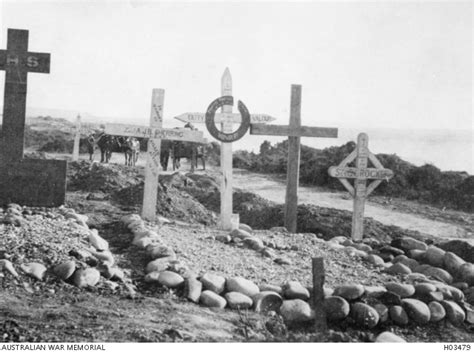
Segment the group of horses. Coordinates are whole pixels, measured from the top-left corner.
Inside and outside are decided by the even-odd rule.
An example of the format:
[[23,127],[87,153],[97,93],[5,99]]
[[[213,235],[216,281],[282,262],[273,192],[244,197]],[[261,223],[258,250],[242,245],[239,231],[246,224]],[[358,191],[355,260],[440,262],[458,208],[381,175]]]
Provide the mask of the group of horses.
[[[103,133],[99,133],[96,137],[94,134],[89,135],[86,141],[90,161],[93,160],[96,148],[100,149],[101,158],[100,163],[109,163],[113,152],[124,153],[125,159],[125,165],[130,166],[135,166],[138,160],[140,151],[140,142],[137,138],[131,137],[114,136]],[[196,168],[200,159],[204,170],[205,170],[205,146],[200,144],[188,142],[161,140],[160,164],[165,172],[171,157],[173,170],[180,169],[180,159],[185,158],[191,161],[191,172]]]

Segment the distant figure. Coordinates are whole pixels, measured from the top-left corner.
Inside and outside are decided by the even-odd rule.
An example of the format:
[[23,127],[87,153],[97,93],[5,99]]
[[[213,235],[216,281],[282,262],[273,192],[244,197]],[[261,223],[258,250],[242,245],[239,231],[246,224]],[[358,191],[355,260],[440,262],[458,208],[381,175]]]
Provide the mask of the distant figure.
[[160,163],[164,171],[168,170],[167,169],[168,164],[170,156],[172,157],[173,141],[169,140],[161,140],[160,157]]
[[135,166],[139,156],[140,150],[140,142],[134,137],[128,137],[125,141],[124,146],[123,144],[125,156],[125,165],[130,166]]
[[99,148],[101,152],[101,163],[108,163],[110,160],[113,151],[121,147],[121,145],[117,138],[113,136],[109,135],[106,134],[102,132],[98,137],[97,140],[97,145]]
[[[197,168],[197,164],[198,159],[201,159],[203,166],[203,170],[205,170],[205,146],[201,144],[190,142],[175,141],[172,145],[173,163],[173,170],[180,169],[180,159],[183,158],[190,160],[191,164],[191,172],[194,172],[195,168]],[[193,130],[199,130],[190,123],[188,123],[183,127]]]
[[93,134],[91,134],[87,137],[86,142],[87,150],[89,154],[89,160],[92,161],[93,161],[93,157],[95,150],[96,146],[96,142]]

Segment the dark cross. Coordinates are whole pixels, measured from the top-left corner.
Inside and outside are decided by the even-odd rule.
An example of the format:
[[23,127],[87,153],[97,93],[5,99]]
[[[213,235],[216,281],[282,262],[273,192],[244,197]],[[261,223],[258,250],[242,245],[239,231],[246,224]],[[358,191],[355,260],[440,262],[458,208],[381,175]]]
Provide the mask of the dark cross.
[[23,160],[27,83],[27,72],[49,73],[50,65],[50,54],[42,53],[28,52],[28,30],[8,29],[7,50],[0,50],[0,69],[6,71],[5,80],[2,138],[0,142],[0,160],[1,164],[0,177],[0,203],[16,202],[24,205],[37,206],[56,206],[64,204],[67,162],[54,160]]

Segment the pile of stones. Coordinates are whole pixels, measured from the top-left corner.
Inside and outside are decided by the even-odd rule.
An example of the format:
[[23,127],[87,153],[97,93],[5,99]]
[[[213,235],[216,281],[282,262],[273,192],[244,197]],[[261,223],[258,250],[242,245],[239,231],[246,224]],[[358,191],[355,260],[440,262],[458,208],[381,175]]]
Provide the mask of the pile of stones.
[[[465,282],[442,281],[447,279],[436,275],[440,270],[429,270],[426,274],[409,272],[400,276],[406,283],[395,281],[386,283],[382,286],[364,286],[352,282],[332,289],[325,287],[324,307],[328,321],[335,323],[349,320],[359,327],[371,329],[377,326],[394,324],[400,326],[411,324],[424,325],[446,320],[458,326],[464,323],[474,324],[474,312],[472,306],[464,300],[471,297],[473,289]],[[307,288],[296,281],[285,282],[282,286],[266,284],[258,285],[247,279],[240,277],[226,277],[216,273],[208,272],[198,276],[180,263],[174,251],[164,243],[156,231],[152,230],[138,215],[130,215],[122,218],[122,222],[134,235],[133,244],[145,249],[151,260],[146,267],[145,282],[158,284],[171,288],[184,288],[184,295],[191,301],[207,307],[238,309],[252,309],[258,312],[274,311],[279,313],[289,326],[314,321],[311,296],[312,288]],[[411,238],[405,238],[400,243],[402,247],[385,246],[376,251],[366,243],[355,244],[346,238],[331,240],[331,244],[336,248],[352,252],[375,265],[382,266],[386,271],[399,275],[393,268],[402,265],[408,267],[405,263],[415,265],[405,253],[415,249],[407,249],[407,244],[419,242]],[[258,238],[250,235],[252,231],[250,227],[242,224],[241,229],[234,230],[228,235],[221,235],[217,240],[227,242],[241,242],[261,253],[265,248]],[[380,255],[390,250],[397,255],[389,259],[394,262],[386,263]],[[399,340],[389,334],[381,336],[380,341]],[[431,259],[432,247],[425,250],[427,259]],[[421,250],[413,252],[421,258]],[[458,269],[469,267],[459,263]],[[456,278],[465,278],[460,271]],[[451,254],[445,253],[448,259],[452,258]]]

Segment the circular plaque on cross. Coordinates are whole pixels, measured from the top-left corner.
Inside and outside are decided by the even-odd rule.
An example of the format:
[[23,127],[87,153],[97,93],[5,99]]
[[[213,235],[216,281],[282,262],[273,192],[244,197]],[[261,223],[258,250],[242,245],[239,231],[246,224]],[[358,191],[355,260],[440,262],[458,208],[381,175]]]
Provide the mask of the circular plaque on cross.
[[211,135],[219,141],[228,143],[237,141],[245,135],[250,126],[250,115],[248,110],[246,106],[240,101],[238,101],[238,109],[242,118],[239,128],[235,131],[230,133],[226,133],[218,130],[214,122],[215,114],[217,110],[225,105],[233,106],[233,96],[223,96],[214,100],[209,106],[206,112],[205,119],[207,129]]

